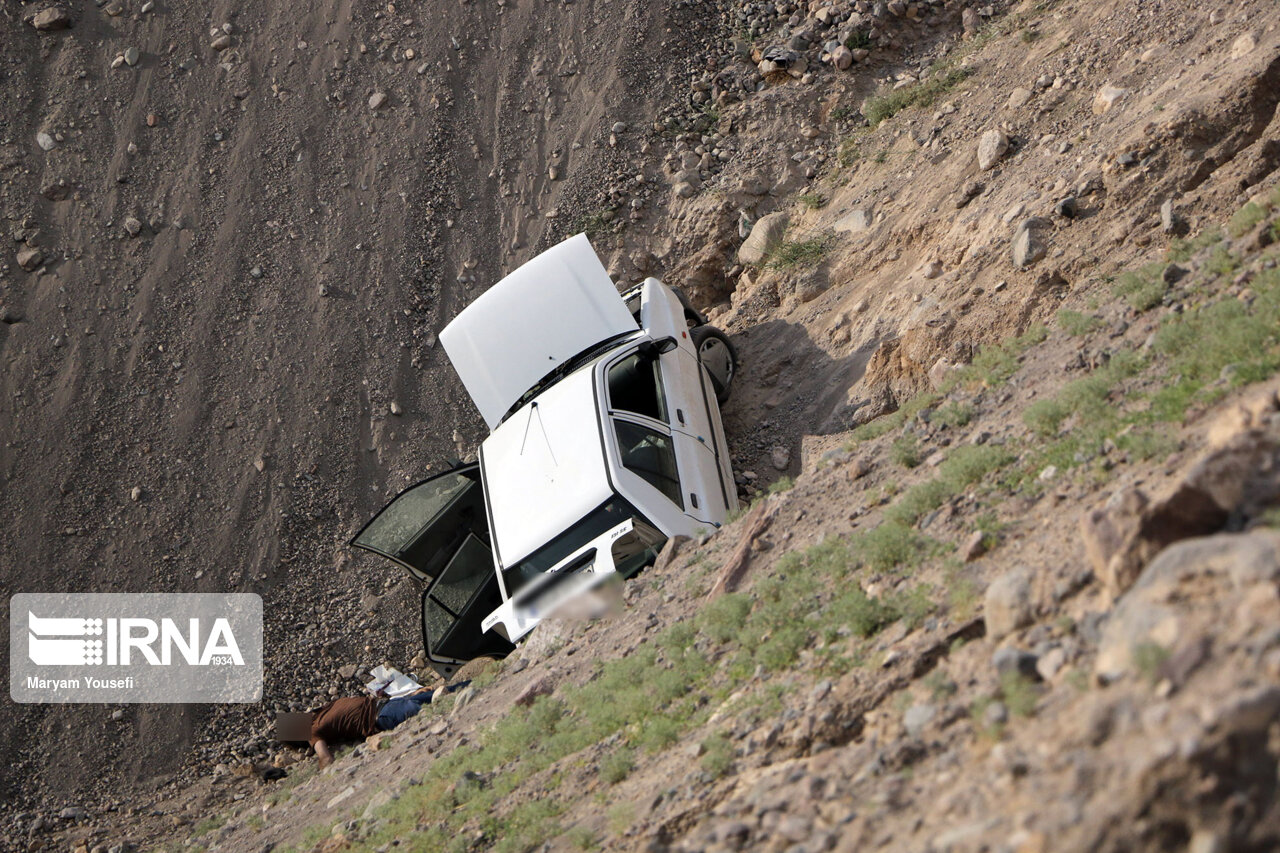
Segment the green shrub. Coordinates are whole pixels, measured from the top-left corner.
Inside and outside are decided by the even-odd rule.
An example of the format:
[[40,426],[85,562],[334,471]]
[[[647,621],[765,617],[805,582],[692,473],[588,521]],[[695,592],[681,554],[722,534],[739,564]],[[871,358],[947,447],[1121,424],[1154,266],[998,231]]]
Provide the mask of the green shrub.
[[926,80],[881,94],[868,99],[864,108],[864,114],[871,126],[874,127],[901,111],[910,107],[929,107],[942,95],[958,86],[969,75],[965,69],[953,68],[948,70],[935,70]]
[[725,643],[737,637],[746,621],[751,609],[750,597],[742,593],[727,593],[716,598],[707,605],[700,616],[699,622],[702,632],[715,642]]
[[631,749],[622,748],[606,756],[601,760],[599,774],[602,779],[611,785],[621,782],[631,773],[635,766],[635,758],[634,753]]
[[704,752],[701,763],[703,770],[713,778],[718,778],[724,775],[732,766],[734,755],[734,749],[731,742],[724,735],[717,733],[705,739],[702,743]]
[[1229,234],[1236,239],[1250,231],[1266,218],[1266,210],[1261,206],[1253,202],[1248,202],[1232,216],[1227,229]]
[[1163,266],[1157,263],[1148,265],[1137,271],[1127,271],[1121,274],[1113,288],[1114,294],[1138,311],[1146,311],[1160,304],[1167,291],[1167,285],[1163,279]]
[[1023,413],[1024,424],[1038,435],[1048,437],[1056,434],[1069,413],[1068,408],[1057,399],[1043,399],[1034,402],[1025,409]]
[[935,550],[937,543],[903,524],[887,521],[875,527],[852,537],[851,550],[857,560],[874,571],[883,572],[899,567],[914,567],[926,555]]
[[769,266],[775,268],[787,268],[802,265],[811,265],[817,263],[825,255],[827,248],[826,241],[819,238],[800,241],[785,241],[775,248],[768,261]]
[[780,494],[789,490],[795,485],[795,479],[789,476],[784,476],[770,484],[767,490],[767,494],[774,495]]
[[930,423],[950,427],[961,427],[970,423],[974,413],[973,407],[966,403],[956,402],[950,402],[937,408],[930,417]]
[[904,435],[894,441],[890,450],[890,457],[894,462],[907,468],[914,468],[920,464],[920,449],[916,437],[909,435]]
[[1102,325],[1102,321],[1097,317],[1068,309],[1060,309],[1057,314],[1057,320],[1060,327],[1068,334],[1074,336],[1079,336],[1087,334],[1097,329]]

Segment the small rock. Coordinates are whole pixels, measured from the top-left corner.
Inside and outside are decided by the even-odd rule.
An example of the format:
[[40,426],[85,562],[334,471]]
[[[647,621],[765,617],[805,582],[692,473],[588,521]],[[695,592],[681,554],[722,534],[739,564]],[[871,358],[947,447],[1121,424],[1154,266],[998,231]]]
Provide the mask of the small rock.
[[141,498],[143,493],[142,487],[135,486],[130,491],[130,500],[137,503]]
[[45,32],[66,29],[72,26],[72,18],[69,12],[65,9],[56,6],[47,8],[39,12],[31,19],[30,23],[36,30]]
[[770,454],[771,462],[774,468],[779,471],[786,471],[789,466],[790,460],[790,450],[784,446],[776,446],[771,449]]
[[59,812],[58,817],[64,820],[82,820],[88,817],[88,813],[84,808],[77,806],[69,806],[64,808]]
[[1001,678],[1016,676],[1037,680],[1039,676],[1036,669],[1037,661],[1037,656],[1029,652],[1020,649],[1009,647],[1001,647],[993,654],[992,664]]
[[1065,219],[1074,219],[1078,213],[1078,204],[1075,197],[1069,196],[1060,201],[1055,205],[1054,212],[1061,217]]
[[375,92],[368,98],[368,106],[370,110],[377,110],[384,106],[387,100],[387,95],[383,92]]
[[1006,104],[1011,108],[1017,109],[1026,105],[1030,100],[1032,96],[1031,90],[1020,87],[1013,89]]
[[1002,702],[997,701],[989,703],[983,713],[983,721],[985,725],[992,727],[1005,724],[1008,720],[1008,711],[1006,706]]
[[1051,681],[1066,663],[1066,652],[1060,647],[1054,647],[1038,658],[1035,664],[1035,669],[1038,676],[1046,682]]
[[402,408],[397,401],[392,401],[389,407],[391,414],[395,416],[400,416],[403,412]]
[[140,59],[140,51],[135,47],[130,47],[125,49],[123,55],[125,63],[131,67],[136,66]]
[[225,50],[231,46],[231,38],[229,34],[224,33],[214,37],[210,43],[210,48],[216,51],[220,52]]
[[919,738],[924,728],[935,718],[937,711],[936,707],[931,704],[924,703],[912,705],[905,713],[903,719],[904,727],[912,738]]
[[1253,34],[1249,33],[1245,33],[1236,39],[1231,48],[1230,55],[1231,61],[1239,60],[1253,51],[1257,43]]
[[977,151],[977,156],[979,168],[984,171],[992,169],[1009,149],[1009,141],[1007,136],[999,130],[989,130],[981,137]]
[[1033,217],[1023,221],[1016,230],[1013,239],[1011,249],[1011,257],[1014,265],[1020,268],[1027,268],[1045,257],[1048,247],[1040,234],[1051,225],[1048,221],[1037,217]]
[[1020,568],[1001,576],[988,587],[984,600],[984,614],[988,639],[997,640],[1030,623],[1033,615],[1029,570]]
[[1160,208],[1160,213],[1162,229],[1165,233],[1173,234],[1179,227],[1181,220],[1175,211],[1173,204],[1173,199],[1169,198],[1164,201]]
[[142,225],[141,221],[134,217],[130,216],[125,218],[123,222],[123,228],[130,237],[137,237],[141,233]]
[[848,70],[852,65],[854,60],[852,51],[843,45],[840,45],[830,52],[831,64],[839,70]]
[[1126,89],[1121,88],[1110,85],[1105,85],[1099,91],[1095,97],[1092,106],[1093,113],[1099,115],[1106,113],[1127,93]]
[[52,136],[46,132],[41,131],[36,134],[36,140],[39,147],[45,151],[50,151],[56,146],[56,142]]
[[972,533],[960,550],[960,556],[964,562],[969,562],[982,556],[987,552],[986,539],[985,534],[979,530]]
[[44,259],[43,251],[38,248],[24,246],[18,250],[16,257],[17,262],[20,267],[27,271],[32,271],[38,268]]
[[619,121],[614,123],[611,128],[611,132],[615,134],[621,134],[626,132],[629,126],[624,122]]
[[532,680],[518,693],[513,701],[517,705],[526,707],[532,704],[538,697],[550,695],[555,687],[555,681],[548,675],[543,675]]

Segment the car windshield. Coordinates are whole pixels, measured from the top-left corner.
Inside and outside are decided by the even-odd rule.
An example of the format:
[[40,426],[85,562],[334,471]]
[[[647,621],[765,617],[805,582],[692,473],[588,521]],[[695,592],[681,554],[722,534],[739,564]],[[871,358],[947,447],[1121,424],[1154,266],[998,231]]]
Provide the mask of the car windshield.
[[[643,524],[652,527],[632,504],[620,497],[614,496],[557,537],[514,565],[505,568],[503,574],[508,597],[514,596],[518,590],[530,581],[540,576],[594,539],[628,519],[634,519]],[[616,569],[623,574],[628,574],[621,565]],[[637,571],[640,567],[626,567],[631,571]]]

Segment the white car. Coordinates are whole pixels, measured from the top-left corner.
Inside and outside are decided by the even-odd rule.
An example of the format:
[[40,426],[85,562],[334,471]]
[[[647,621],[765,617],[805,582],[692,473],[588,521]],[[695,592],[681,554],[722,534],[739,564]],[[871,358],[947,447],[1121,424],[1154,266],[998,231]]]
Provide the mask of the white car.
[[481,657],[500,657],[562,603],[614,575],[630,576],[652,563],[667,537],[720,526],[738,504],[718,403],[727,398],[737,359],[728,338],[688,305],[681,294],[653,278],[620,295],[584,234],[580,234],[537,256],[479,297],[440,333],[441,343],[491,432],[481,445],[478,460],[411,486],[384,507],[350,543],[392,559],[425,583],[420,616],[427,659],[446,680],[465,662]]

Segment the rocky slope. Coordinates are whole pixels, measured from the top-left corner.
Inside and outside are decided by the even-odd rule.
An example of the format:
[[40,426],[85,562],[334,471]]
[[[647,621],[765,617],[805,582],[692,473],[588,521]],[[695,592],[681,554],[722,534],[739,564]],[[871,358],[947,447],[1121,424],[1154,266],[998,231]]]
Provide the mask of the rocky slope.
[[[717,4],[462,4],[436,16],[425,8],[198,10],[116,2],[70,9],[70,30],[37,30],[37,4],[3,6],[20,36],[0,47],[16,72],[0,94],[26,125],[5,133],[3,202],[17,250],[4,272],[4,581],[17,591],[56,575],[67,588],[248,589],[265,595],[272,659],[264,709],[5,708],[5,727],[39,734],[7,743],[6,836],[14,846],[209,845],[220,849],[563,846],[820,849],[1265,849],[1275,844],[1275,547],[1275,398],[1248,387],[1275,373],[1279,35],[1268,3],[1206,8],[1180,2]],[[621,284],[652,273],[686,287],[736,339],[745,363],[725,418],[744,496],[788,476],[740,522],[664,557],[609,620],[550,631],[502,665],[481,665],[466,697],[311,778],[304,765],[274,793],[229,770],[253,758],[293,759],[265,740],[264,712],[356,687],[340,677],[384,659],[406,668],[414,652],[411,590],[339,547],[374,506],[478,437],[478,424],[433,340],[458,307],[543,244],[587,228]],[[105,744],[117,763],[58,747],[69,736]],[[99,797],[100,779],[121,780],[137,793]],[[707,597],[727,565],[738,589]]]

